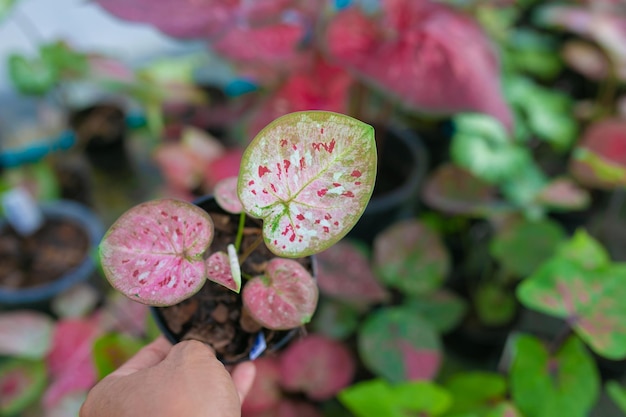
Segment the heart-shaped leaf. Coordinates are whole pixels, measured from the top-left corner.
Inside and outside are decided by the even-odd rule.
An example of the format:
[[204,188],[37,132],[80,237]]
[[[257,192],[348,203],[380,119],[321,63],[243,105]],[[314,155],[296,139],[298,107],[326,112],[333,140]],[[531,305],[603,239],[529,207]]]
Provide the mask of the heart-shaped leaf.
[[557,247],[565,241],[565,233],[558,223],[547,219],[536,221],[524,219],[516,219],[508,222],[502,227],[498,229],[490,244],[490,254],[507,270],[514,274],[519,278],[524,278],[531,274],[545,261],[553,255]]
[[441,343],[438,335],[428,321],[416,314],[412,309],[398,307],[396,308],[387,308],[376,311],[369,316],[363,324],[358,335],[358,348],[360,356],[366,367],[376,374],[384,377],[391,382],[398,382],[410,380],[431,379],[437,374],[442,359],[441,350]]
[[133,300],[146,304],[158,306],[172,305],[191,296],[201,288],[206,279],[205,266],[203,255],[213,239],[213,222],[205,211],[189,203],[167,199],[146,202],[132,208],[122,215],[107,232],[100,245],[100,256],[104,273],[112,286]]
[[544,188],[536,197],[537,203],[556,210],[581,210],[587,208],[591,201],[591,198],[588,191],[580,187],[568,178],[557,178],[548,183]]
[[373,379],[355,384],[341,392],[338,397],[341,403],[357,417],[383,416],[388,417],[405,417],[410,415],[435,417],[444,415],[450,407],[453,401],[451,395],[443,388],[433,383],[427,382],[408,382],[391,385],[382,379]]
[[570,166],[570,171],[577,180],[587,186],[605,189],[612,189],[626,186],[626,122],[620,119],[606,119],[592,125],[586,130],[575,151]]
[[511,393],[514,401],[524,415],[538,417],[552,417],[560,415],[571,417],[586,417],[598,398],[600,385],[598,373],[594,362],[582,343],[575,337],[571,337],[566,341],[555,355],[551,356],[546,348],[534,337],[526,335],[517,336],[513,348],[513,360],[510,372]]
[[42,95],[48,92],[58,80],[58,72],[56,68],[49,63],[38,58],[30,59],[20,55],[13,55],[9,57],[8,64],[9,74],[13,82],[19,91],[25,94]]
[[237,193],[237,187],[238,177],[229,177],[221,180],[215,185],[214,194],[216,200],[220,207],[229,213],[238,214],[242,212],[243,208]]
[[574,238],[560,249],[558,254],[544,264],[518,287],[517,294],[521,302],[528,307],[567,320],[574,330],[597,353],[610,359],[621,359],[626,357],[626,325],[622,319],[626,313],[626,305],[618,301],[626,296],[626,264],[607,264],[600,252],[593,249],[593,242],[589,236],[579,232]]
[[241,286],[241,271],[237,255],[233,245],[228,245],[228,254],[222,251],[214,252],[206,261],[207,279],[217,283],[237,293],[239,293]]
[[414,219],[400,221],[389,227],[376,237],[374,244],[374,265],[379,277],[385,284],[397,288],[406,294],[415,295],[430,293],[439,288],[449,271],[450,261],[448,253],[439,236],[426,225]]
[[244,304],[255,320],[267,328],[279,330],[295,328],[309,322],[316,308],[318,296],[318,288],[313,278],[307,270],[295,260],[275,258],[268,262],[264,276],[255,277],[246,283],[242,295]]
[[[488,39],[475,21],[450,7],[437,2],[406,0],[386,0],[381,2],[381,12],[368,16],[357,7],[350,7],[340,11],[329,24],[325,38],[326,47],[333,58],[352,70],[364,79],[398,98],[408,107],[426,112],[451,114],[462,111],[473,111],[491,114],[509,128],[512,124],[511,113],[500,91],[497,59]],[[406,82],[409,80],[428,80],[428,82]]]
[[33,311],[27,310],[22,311],[6,312],[0,313],[0,350],[0,355],[18,356],[23,358],[36,359],[42,358],[48,352],[51,347],[53,327],[54,325],[53,320],[47,315]]
[[360,321],[359,317],[360,313],[358,309],[354,306],[349,304],[345,304],[337,300],[321,297],[312,322],[311,327],[315,333],[326,336],[333,339],[339,340],[346,339],[354,333]]
[[493,186],[478,178],[468,171],[455,165],[448,163],[440,166],[429,176],[422,192],[422,196],[425,202],[432,207],[443,212],[453,214],[478,214],[485,210],[496,201],[496,190]]
[[97,338],[93,345],[93,357],[98,379],[102,379],[118,368],[123,364],[142,348],[145,344],[141,340],[119,333],[110,333]]
[[305,393],[310,399],[320,401],[332,398],[342,389],[349,385],[354,375],[356,367],[353,355],[343,343],[318,335],[310,335],[290,345],[282,354],[280,360],[281,384],[287,391],[300,391]]
[[307,256],[322,251],[337,242],[348,233],[363,213],[373,190],[376,173],[376,148],[373,128],[353,118],[331,112],[314,111],[292,113],[275,120],[259,133],[245,151],[239,176],[238,192],[245,211],[251,216],[264,219],[263,232],[267,247],[277,255],[290,258]]
[[389,295],[376,279],[369,261],[364,253],[364,249],[360,248],[357,243],[344,240],[317,255],[318,266],[317,279],[320,290],[323,294],[351,303],[366,304],[372,304],[386,301]]
[[45,388],[46,382],[46,370],[43,361],[34,361],[22,359],[14,359],[0,363],[0,415],[5,416],[16,416],[25,408],[39,398]]

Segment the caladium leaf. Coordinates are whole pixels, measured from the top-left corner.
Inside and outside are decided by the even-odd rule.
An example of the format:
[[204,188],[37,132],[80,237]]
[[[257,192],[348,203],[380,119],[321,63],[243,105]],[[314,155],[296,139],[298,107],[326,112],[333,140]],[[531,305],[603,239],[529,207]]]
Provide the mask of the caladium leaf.
[[255,277],[246,283],[242,294],[244,306],[248,309],[254,319],[265,327],[278,330],[295,328],[309,322],[316,308],[318,296],[318,288],[313,278],[305,268],[294,260],[288,259],[274,258],[268,262],[264,276]]
[[521,335],[516,338],[513,349],[513,360],[510,372],[511,395],[514,401],[524,415],[540,417],[552,417],[558,415],[577,417],[587,416],[599,395],[600,382],[595,363],[578,338],[572,336],[566,341],[555,355],[551,356],[547,350],[538,339],[527,335]]
[[[501,94],[499,83],[499,70],[496,56],[489,41],[476,22],[447,6],[437,2],[405,0],[383,0],[381,4],[381,13],[368,16],[357,7],[346,8],[338,13],[330,23],[326,32],[326,47],[333,58],[352,70],[364,79],[398,98],[408,107],[426,112],[450,114],[462,111],[473,111],[487,113],[497,118],[509,129],[512,125],[511,113]],[[407,80],[428,80],[428,82],[417,82],[407,83]]]
[[238,177],[229,177],[221,180],[215,185],[214,194],[215,198],[219,206],[226,211],[230,213],[237,214],[242,212],[243,208],[237,193],[237,187]]
[[527,164],[531,163],[531,156],[529,150],[511,142],[503,126],[494,119],[486,115],[474,114],[465,114],[453,118],[457,129],[454,135],[450,150],[452,158],[456,164],[468,170],[478,177],[490,183],[498,183],[515,177]]
[[278,256],[290,258],[307,256],[322,251],[337,242],[348,233],[363,213],[373,191],[376,173],[376,148],[373,128],[355,119],[331,112],[313,111],[288,114],[272,122],[258,134],[245,151],[239,176],[238,193],[245,211],[251,216],[264,219],[263,234],[267,247]]
[[608,119],[596,123],[590,126],[585,132],[574,153],[569,170],[575,178],[584,185],[595,188],[610,189],[626,186],[626,122],[620,119]]
[[380,279],[386,284],[399,289],[405,294],[416,295],[430,293],[439,288],[448,273],[450,266],[449,255],[439,236],[426,225],[414,219],[400,221],[389,227],[376,237],[374,244],[374,265]]
[[486,282],[479,285],[472,295],[473,301],[477,315],[481,322],[488,326],[501,326],[510,323],[513,319],[517,311],[517,304],[515,294],[511,291],[493,282]]
[[430,323],[410,309],[400,307],[382,309],[370,314],[358,332],[358,348],[360,357],[368,369],[392,382],[398,382],[413,380],[432,379],[437,373],[442,359],[440,338]]
[[354,357],[350,350],[342,343],[319,335],[310,335],[290,345],[281,355],[280,359],[281,385],[288,391],[304,392],[311,400],[321,401],[332,398],[342,389],[350,384],[355,374],[356,366]]
[[5,312],[0,313],[0,333],[2,336],[0,339],[0,355],[16,356],[24,358],[37,359],[44,357],[51,347],[52,337],[54,322],[50,317],[44,314],[29,310],[21,310],[23,311]]
[[189,203],[167,199],[146,202],[132,208],[122,215],[108,230],[99,247],[102,266],[105,274],[112,286],[133,300],[146,304],[158,306],[172,305],[191,296],[201,288],[206,279],[205,266],[203,255],[213,239],[213,222],[205,211]]
[[490,244],[490,253],[506,270],[514,274],[519,278],[524,278],[533,273],[541,264],[552,256],[559,245],[565,242],[566,236],[564,231],[558,223],[547,219],[536,221],[524,219],[515,219],[508,222],[498,229]]
[[346,339],[354,333],[360,321],[359,317],[360,313],[358,309],[352,305],[343,303],[339,301],[322,297],[318,306],[311,325],[312,330],[317,334],[324,335],[330,338],[338,340]]
[[46,93],[54,86],[58,79],[59,75],[57,69],[50,63],[39,58],[29,59],[23,56],[14,54],[9,57],[8,64],[9,76],[18,90],[24,94],[38,95],[42,95]]
[[371,265],[363,250],[355,243],[344,240],[317,255],[318,266],[317,279],[320,290],[323,294],[348,302],[363,304],[372,304],[387,301],[389,294],[376,279]]
[[23,359],[14,359],[0,363],[0,415],[5,416],[11,416],[18,415],[25,408],[39,398],[45,387],[47,378],[45,364],[41,361],[34,361]]
[[428,205],[443,212],[453,214],[478,214],[488,210],[489,206],[496,202],[496,191],[495,187],[476,177],[468,171],[455,165],[448,163],[440,166],[431,174],[427,180],[422,192],[422,198]]
[[404,305],[430,322],[433,327],[439,332],[446,333],[452,330],[459,324],[467,310],[467,304],[462,298],[447,290],[441,289],[434,293],[418,297],[412,297],[405,302]]
[[228,245],[228,253],[221,251],[213,253],[206,261],[207,279],[217,283],[237,293],[239,293],[241,286],[241,271],[236,252],[233,245]]
[[471,371],[473,372],[457,373],[445,382],[444,386],[455,399],[449,412],[453,415],[461,415],[468,412],[468,414],[482,412],[491,409],[493,405],[505,400],[508,392],[507,380],[503,375],[495,373],[479,371]]
[[130,336],[119,333],[110,333],[102,336],[95,340],[93,347],[93,359],[98,379],[101,379],[108,375],[122,365],[143,347],[145,343],[138,339]]
[[626,279],[626,265],[609,263],[608,256],[596,242],[583,232],[578,232],[573,238],[559,249],[558,254],[544,264],[531,276],[526,279],[517,289],[517,295],[521,302],[528,307],[561,318],[566,319],[579,336],[597,353],[610,359],[621,359],[626,357],[626,326],[621,318],[626,314],[626,306],[618,301],[626,294],[624,283]]
[[433,383],[427,382],[407,382],[392,385],[381,379],[373,379],[355,384],[341,392],[338,397],[339,401],[353,414],[357,417],[383,416],[390,417],[404,417],[411,415],[434,417],[445,415],[453,401],[451,395],[443,388]]
[[557,178],[548,183],[544,188],[536,197],[536,202],[549,208],[560,210],[581,210],[587,208],[591,201],[591,197],[588,191],[580,187],[568,178]]

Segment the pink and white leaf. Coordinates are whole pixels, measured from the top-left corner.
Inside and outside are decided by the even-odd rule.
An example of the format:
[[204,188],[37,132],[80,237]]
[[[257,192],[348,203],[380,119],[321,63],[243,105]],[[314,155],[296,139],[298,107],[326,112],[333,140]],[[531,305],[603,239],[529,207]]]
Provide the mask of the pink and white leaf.
[[100,256],[105,275],[113,287],[135,301],[150,305],[162,306],[175,304],[191,296],[201,288],[206,279],[205,264],[203,255],[213,239],[213,222],[206,212],[193,204],[170,199],[163,199],[146,202],[132,208],[122,215],[109,229],[100,245]]
[[36,359],[44,357],[51,348],[52,336],[54,325],[53,320],[48,316],[44,314],[29,310],[20,310],[22,311],[6,312],[0,313],[0,351],[0,355],[14,356],[31,359]]
[[244,153],[239,176],[238,193],[245,211],[251,216],[263,219],[263,234],[267,247],[278,256],[291,258],[308,256],[328,248],[346,235],[363,213],[372,193],[375,180],[377,159],[373,128],[355,119],[335,113],[320,111],[290,113],[273,121],[257,135]]
[[237,293],[239,293],[241,286],[241,271],[237,255],[233,245],[227,245],[228,254],[222,251],[216,252],[209,257],[206,262],[207,279],[217,283]]
[[214,195],[219,206],[226,211],[233,214],[238,214],[243,211],[243,207],[237,193],[237,187],[238,177],[234,176],[220,180],[215,186]]
[[336,395],[339,391],[350,384],[354,376],[356,368],[354,356],[343,343],[318,335],[310,335],[290,345],[283,353],[280,358],[281,385],[287,390],[294,392],[304,392],[310,399],[321,401],[329,399]]
[[382,14],[369,16],[356,7],[345,8],[330,23],[326,32],[326,45],[331,56],[366,81],[375,85],[396,97],[407,107],[430,113],[451,114],[466,111],[482,112],[497,117],[508,129],[512,127],[513,120],[511,111],[503,97],[500,86],[500,72],[496,54],[489,40],[475,21],[446,5],[431,1],[399,0],[383,0],[381,4]]
[[306,269],[296,261],[289,259],[274,258],[268,262],[265,275],[256,277],[247,282],[243,291],[243,303],[255,320],[266,328],[280,330],[295,328],[309,322],[317,307],[318,289],[314,279]]

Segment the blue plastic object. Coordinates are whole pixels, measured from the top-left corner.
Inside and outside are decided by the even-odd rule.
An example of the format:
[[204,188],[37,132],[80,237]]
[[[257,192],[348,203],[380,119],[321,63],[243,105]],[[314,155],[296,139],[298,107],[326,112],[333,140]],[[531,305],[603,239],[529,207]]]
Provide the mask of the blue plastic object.
[[34,163],[39,161],[52,152],[69,149],[75,144],[76,140],[74,132],[70,130],[66,130],[55,138],[41,141],[19,149],[8,149],[0,151],[0,167],[10,168],[22,165],[28,163]]

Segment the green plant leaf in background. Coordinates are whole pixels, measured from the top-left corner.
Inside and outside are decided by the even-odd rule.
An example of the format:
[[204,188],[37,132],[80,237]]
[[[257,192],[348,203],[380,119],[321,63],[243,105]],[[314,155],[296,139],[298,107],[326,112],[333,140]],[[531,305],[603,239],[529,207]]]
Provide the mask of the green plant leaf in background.
[[477,214],[488,210],[489,206],[495,203],[496,199],[496,191],[495,187],[476,177],[466,170],[453,164],[447,163],[438,167],[428,178],[422,192],[423,200],[430,206],[445,213],[456,214]]
[[488,326],[501,326],[510,323],[514,318],[517,311],[517,302],[513,292],[493,282],[487,282],[481,284],[475,291],[473,295],[473,304],[476,310],[476,313],[482,323]]
[[464,114],[454,117],[455,131],[450,148],[452,160],[458,165],[468,170],[478,177],[490,183],[499,183],[515,176],[531,161],[531,155],[527,149],[512,142],[503,126],[495,119],[489,116],[480,114]]
[[430,322],[434,329],[441,333],[446,333],[454,329],[462,319],[467,310],[467,303],[460,297],[451,292],[441,289],[427,296],[417,297],[412,297],[405,301],[405,306]]
[[622,319],[626,314],[626,304],[620,301],[626,297],[626,265],[617,263],[612,264],[606,251],[602,246],[584,231],[579,230],[571,239],[559,248],[557,254],[544,264],[518,287],[517,296],[524,305],[541,312],[565,319],[580,336],[597,353],[610,359],[620,359],[626,356],[626,322]]
[[411,382],[392,385],[383,380],[375,379],[358,383],[342,391],[338,396],[340,402],[357,417],[370,417],[374,416],[397,417],[417,416],[430,417],[442,416],[449,408],[452,402],[452,398],[446,390],[435,384],[428,382]]
[[398,289],[408,295],[428,294],[439,288],[449,271],[450,265],[449,255],[438,234],[423,223],[415,219],[409,219],[394,224],[379,234],[376,238],[373,245],[373,261],[375,270],[379,278],[384,284]]
[[93,358],[98,378],[102,379],[118,368],[142,348],[146,343],[130,336],[118,333],[109,333],[100,337],[94,342],[93,349]]
[[507,382],[504,376],[496,373],[479,371],[459,373],[451,377],[444,383],[444,387],[449,391],[453,398],[452,406],[448,412],[453,415],[465,413],[469,414],[472,413],[478,416],[482,416],[493,410],[493,406],[505,400],[508,391]]
[[531,274],[545,261],[553,255],[557,247],[566,240],[565,231],[554,221],[547,219],[536,221],[524,219],[517,219],[508,222],[502,227],[498,229],[490,244],[490,253],[504,268],[519,278],[524,278]]
[[512,365],[510,371],[510,381],[512,398],[517,406],[524,415],[535,417],[553,417],[557,416],[580,417],[586,417],[598,398],[600,385],[599,377],[595,362],[579,339],[573,336],[567,339],[555,355],[551,355],[539,340],[529,335],[518,335],[514,341]]
[[324,297],[321,297],[316,312],[312,320],[311,326],[315,333],[323,334],[330,338],[338,340],[342,340],[347,338],[353,334],[358,326],[359,322],[359,312],[354,306],[335,300]]
[[42,394],[46,386],[47,379],[45,362],[41,361],[36,361],[21,359],[13,359],[0,363],[0,416],[17,416],[25,408],[36,401]]
[[622,165],[605,158],[591,150],[579,147],[575,149],[572,160],[571,171],[574,176],[582,182],[590,186],[597,188],[610,189],[620,187],[626,187],[626,168]]
[[577,185],[573,180],[563,177],[553,179],[537,194],[535,202],[541,205],[554,210],[582,210],[588,207],[591,201],[591,196],[587,190]]
[[533,30],[518,28],[508,32],[509,36],[507,40],[504,56],[505,66],[512,70],[526,73],[537,77],[544,80],[553,79],[563,67],[563,62],[558,53],[559,45],[557,41],[552,37]]
[[16,0],[0,0],[0,22],[1,22],[8,16],[16,2]]
[[515,176],[502,182],[500,188],[502,193],[508,202],[524,210],[526,215],[533,218],[539,218],[543,216],[544,209],[536,203],[537,197],[549,182],[545,175],[534,162],[531,161],[524,165]]
[[32,95],[42,95],[48,92],[55,84],[58,80],[58,70],[48,62],[39,58],[28,59],[24,56],[16,54],[12,54],[8,59],[8,70],[10,79],[20,93]]
[[56,69],[59,75],[70,77],[81,77],[86,75],[90,69],[86,55],[73,50],[65,43],[61,41],[57,41],[40,47],[40,53],[41,59],[51,67]]
[[610,380],[605,384],[605,388],[608,395],[618,408],[626,415],[626,391],[620,384],[620,383],[614,380]]
[[359,354],[366,367],[376,374],[392,382],[396,383],[409,380],[430,379],[438,372],[442,357],[441,348],[441,342],[439,336],[427,320],[421,317],[409,308],[396,307],[377,310],[370,314],[360,328],[357,341]]

